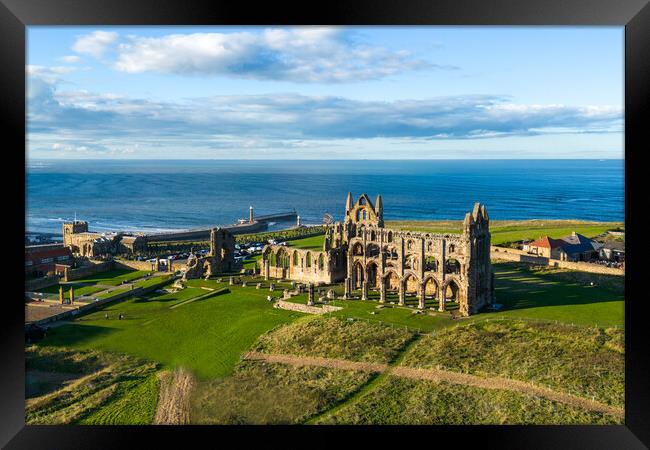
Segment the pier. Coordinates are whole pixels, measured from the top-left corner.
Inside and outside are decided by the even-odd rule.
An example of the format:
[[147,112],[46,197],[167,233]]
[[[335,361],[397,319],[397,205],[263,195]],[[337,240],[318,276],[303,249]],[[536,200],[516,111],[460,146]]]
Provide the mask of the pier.
[[[234,235],[252,233],[264,231],[267,229],[270,222],[282,222],[297,221],[298,214],[295,210],[265,215],[254,217],[252,207],[251,207],[248,219],[240,219],[239,223],[220,227],[226,229]],[[205,241],[209,240],[211,227],[177,232],[155,233],[145,235],[148,242],[192,241]]]

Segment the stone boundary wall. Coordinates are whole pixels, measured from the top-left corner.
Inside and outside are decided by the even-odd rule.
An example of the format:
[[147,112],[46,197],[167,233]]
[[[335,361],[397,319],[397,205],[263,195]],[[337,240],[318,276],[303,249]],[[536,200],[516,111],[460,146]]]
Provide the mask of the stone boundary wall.
[[74,309],[73,309],[33,322],[38,325],[41,325],[67,318],[76,316],[84,312],[86,312],[105,304],[111,302],[124,299],[136,295],[143,295],[154,291],[168,284],[174,280],[173,276],[154,285],[146,288],[140,287],[127,291],[121,293],[114,296],[92,302]]
[[311,314],[324,314],[328,312],[337,311],[343,308],[339,307],[328,305],[323,305],[322,307],[310,306],[303,304],[294,303],[281,300],[278,300],[274,307],[286,310],[296,311]]
[[127,260],[114,260],[115,268],[126,269],[132,269],[146,271],[155,271],[155,263],[145,261]]
[[625,272],[624,269],[608,267],[602,265],[583,262],[573,262],[556,260],[538,256],[530,255],[520,250],[491,246],[491,259],[499,259],[509,261],[541,265],[551,267],[562,268],[579,271],[593,273],[608,275],[624,276]]
[[71,281],[95,274],[108,271],[114,269],[114,261],[106,261],[104,262],[98,263],[88,266],[81,267],[74,269],[67,269],[65,272],[64,281]]
[[30,292],[35,291],[39,289],[45,288],[59,283],[59,279],[60,279],[58,275],[53,275],[51,276],[47,276],[31,280],[25,281],[25,291]]

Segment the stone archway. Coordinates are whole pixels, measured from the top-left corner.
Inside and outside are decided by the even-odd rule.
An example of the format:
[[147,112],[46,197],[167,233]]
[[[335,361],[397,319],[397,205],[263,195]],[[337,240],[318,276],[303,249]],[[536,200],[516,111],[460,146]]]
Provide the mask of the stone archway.
[[439,297],[439,286],[437,281],[432,277],[430,277],[425,280],[423,285],[425,297],[434,299]]
[[440,310],[444,310],[447,309],[446,303],[453,302],[460,304],[461,290],[458,281],[453,279],[448,279],[443,285],[440,291]]
[[366,279],[369,288],[374,288],[378,287],[377,278],[377,274],[378,270],[377,265],[373,260],[367,264],[366,271]]
[[390,271],[384,275],[384,281],[386,289],[390,291],[395,291],[399,290],[400,282],[399,276],[393,271]]
[[411,272],[405,275],[403,282],[405,293],[410,294],[417,294],[419,290],[419,283],[417,278]]

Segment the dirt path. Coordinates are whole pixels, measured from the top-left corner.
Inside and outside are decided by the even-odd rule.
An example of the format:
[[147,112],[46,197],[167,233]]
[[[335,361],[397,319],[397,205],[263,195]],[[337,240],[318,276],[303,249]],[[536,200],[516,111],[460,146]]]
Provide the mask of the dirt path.
[[244,359],[249,360],[257,360],[274,363],[280,363],[298,366],[312,366],[341,369],[346,370],[355,370],[369,372],[383,372],[389,367],[385,364],[376,364],[329,358],[299,356],[279,354],[267,354],[256,352],[250,352],[244,355]]
[[484,377],[457,372],[434,369],[423,369],[400,366],[390,367],[385,364],[379,364],[365,363],[336,359],[278,354],[265,354],[257,352],[250,352],[245,355],[243,359],[288,364],[298,366],[313,366],[372,372],[386,372],[390,375],[414,379],[437,381],[470,386],[486,389],[495,389],[508,390],[544,398],[592,411],[609,414],[620,418],[624,418],[624,409],[615,407],[574,395],[560,392],[548,388],[517,380],[498,377]]
[[154,421],[155,424],[177,425],[189,424],[190,396],[194,381],[190,373],[182,369],[178,369],[173,372],[167,371],[161,373],[160,378],[160,385],[156,415]]

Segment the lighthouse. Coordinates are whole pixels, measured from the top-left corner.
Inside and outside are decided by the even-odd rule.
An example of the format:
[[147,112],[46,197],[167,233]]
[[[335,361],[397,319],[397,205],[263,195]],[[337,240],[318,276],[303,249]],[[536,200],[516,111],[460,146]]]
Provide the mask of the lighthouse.
[[253,208],[251,205],[249,208],[249,223],[252,224],[253,222]]

